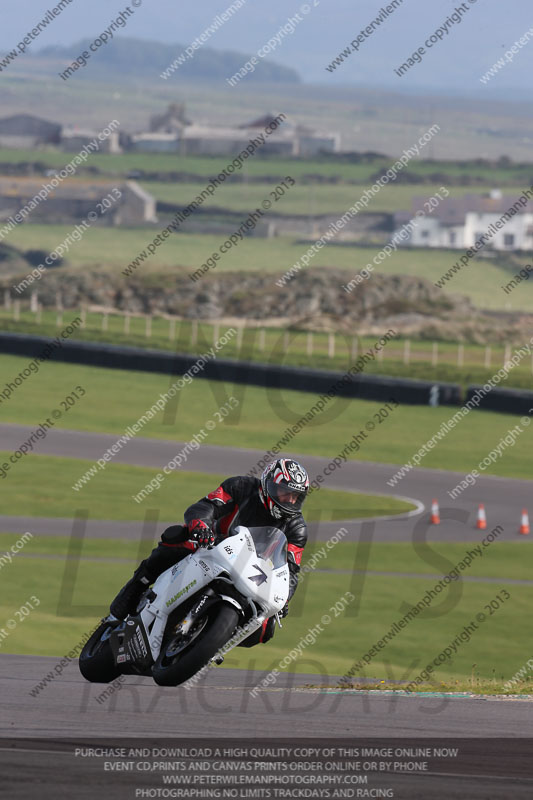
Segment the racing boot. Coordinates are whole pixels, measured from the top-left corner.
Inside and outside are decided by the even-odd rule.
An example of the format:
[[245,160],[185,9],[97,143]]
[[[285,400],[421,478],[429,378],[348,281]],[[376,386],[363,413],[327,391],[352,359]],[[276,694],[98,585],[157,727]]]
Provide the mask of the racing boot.
[[124,619],[129,614],[134,612],[142,594],[150,584],[154,582],[163,572],[183,558],[191,551],[171,546],[160,543],[139,566],[130,580],[120,591],[112,602],[110,608],[110,613],[118,619]]
[[132,577],[119,592],[110,605],[110,612],[115,618],[123,620],[129,614],[134,612],[142,594],[147,588],[156,578],[151,571],[146,568],[146,562],[142,561]]

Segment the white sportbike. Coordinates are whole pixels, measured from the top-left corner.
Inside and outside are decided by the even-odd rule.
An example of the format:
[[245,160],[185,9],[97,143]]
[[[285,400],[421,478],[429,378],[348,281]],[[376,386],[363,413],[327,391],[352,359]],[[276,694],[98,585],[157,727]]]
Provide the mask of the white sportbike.
[[161,574],[140,599],[136,612],[122,621],[108,616],[87,642],[80,655],[79,664],[82,675],[91,682],[109,683],[122,674],[151,676],[158,685],[176,686],[188,680],[210,662],[219,663],[224,659],[220,651],[227,652],[260,628],[267,619],[274,616],[280,625],[279,613],[289,597],[290,575],[287,563],[287,539],[278,528],[237,526],[233,535],[224,539],[210,549],[201,548]]

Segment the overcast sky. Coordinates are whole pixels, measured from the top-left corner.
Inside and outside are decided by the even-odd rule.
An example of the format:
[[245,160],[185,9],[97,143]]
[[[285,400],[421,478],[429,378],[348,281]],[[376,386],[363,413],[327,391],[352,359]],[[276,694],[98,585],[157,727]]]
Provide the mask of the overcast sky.
[[[522,36],[533,26],[533,0],[409,0],[405,0],[360,47],[359,52],[353,54],[331,74],[324,68],[388,5],[388,0],[306,0],[246,0],[242,8],[209,39],[208,46],[253,54],[278,32],[290,16],[301,15],[293,34],[285,36],[270,58],[281,64],[295,68],[306,83],[395,88],[404,91],[423,88],[454,93],[476,94],[486,99],[511,90],[515,96],[529,99],[533,61],[533,39],[514,56],[513,61],[484,86],[479,78]],[[203,0],[197,3],[175,0],[128,0],[133,13],[120,35],[187,45],[207,28],[215,16],[227,8],[233,0]],[[73,0],[28,49],[35,51],[49,44],[72,44],[84,36],[98,36],[127,5],[120,0]],[[19,0],[15,3],[3,3],[0,47],[3,51],[13,49],[54,4],[54,0]],[[453,25],[444,40],[425,52],[422,63],[414,65],[401,79],[393,72],[438,29],[455,8],[462,5],[468,9],[461,23]],[[302,4],[308,13],[302,13]]]

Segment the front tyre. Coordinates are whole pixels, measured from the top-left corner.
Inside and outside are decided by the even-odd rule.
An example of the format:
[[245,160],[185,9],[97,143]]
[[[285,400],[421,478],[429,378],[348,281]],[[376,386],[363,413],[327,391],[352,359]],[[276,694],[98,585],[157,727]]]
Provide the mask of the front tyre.
[[207,608],[204,614],[197,618],[188,633],[184,635],[179,632],[179,626],[171,626],[170,634],[163,642],[160,654],[152,670],[154,681],[161,686],[176,686],[186,681],[207,665],[220,648],[228,642],[238,625],[239,613],[235,608],[225,603],[221,603]]
[[110,683],[121,674],[115,663],[110,644],[109,636],[117,625],[104,621],[87,641],[80,654],[79,663],[80,671],[83,677],[90,682],[103,683]]

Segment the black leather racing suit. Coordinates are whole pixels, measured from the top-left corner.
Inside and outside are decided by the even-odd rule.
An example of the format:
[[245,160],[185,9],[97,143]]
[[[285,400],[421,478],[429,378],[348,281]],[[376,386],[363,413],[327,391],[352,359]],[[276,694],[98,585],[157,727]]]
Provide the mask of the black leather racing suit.
[[[213,527],[216,534],[224,537],[231,536],[238,525],[253,526],[274,526],[285,533],[288,543],[288,563],[290,574],[290,585],[289,600],[293,595],[297,585],[297,579],[303,550],[307,541],[307,527],[303,516],[299,514],[288,519],[275,520],[264,505],[259,495],[260,480],[254,477],[236,476],[224,480],[220,486],[189,507],[184,514],[185,525],[177,525],[167,528],[162,534],[160,543],[145,563],[146,568],[155,576],[197,549],[198,545],[190,539],[187,526],[195,520],[200,520]],[[246,641],[249,646],[258,642],[265,642],[273,635],[274,621],[269,619],[255,640],[255,633]]]

